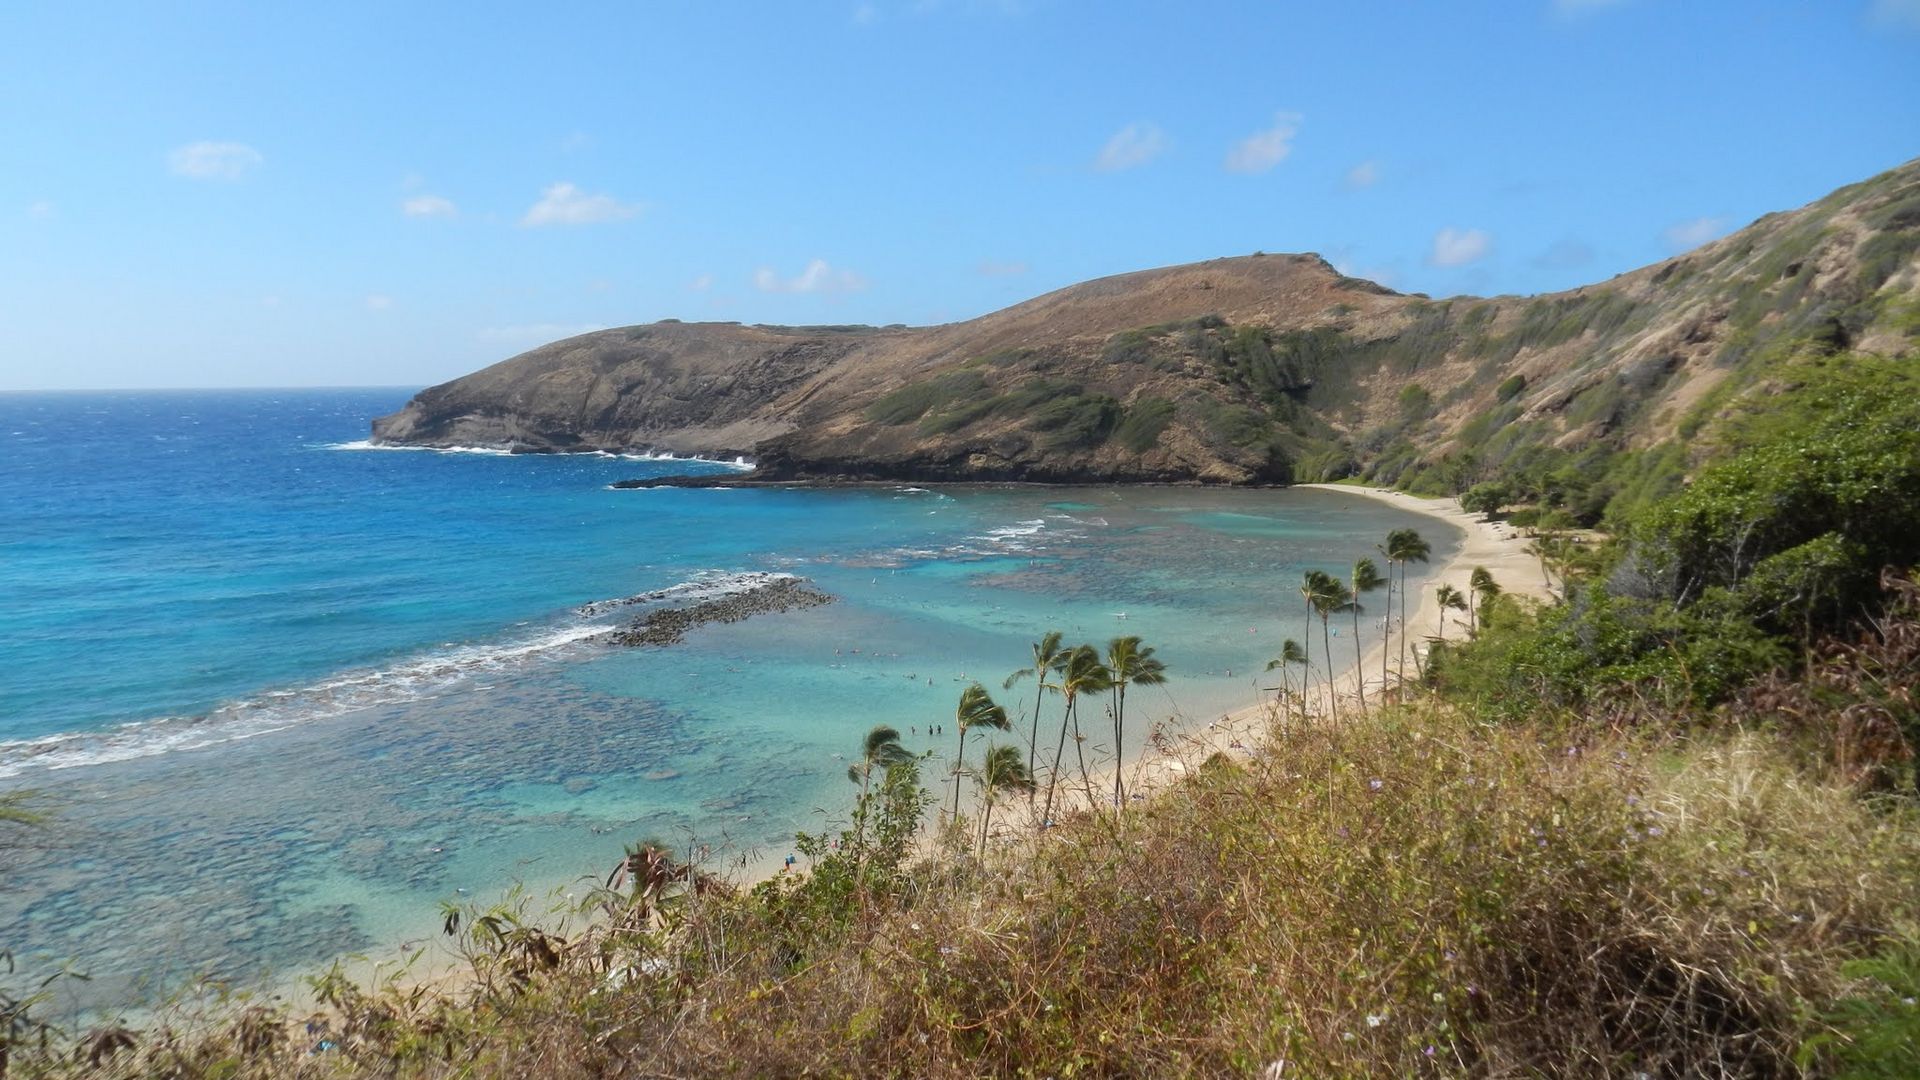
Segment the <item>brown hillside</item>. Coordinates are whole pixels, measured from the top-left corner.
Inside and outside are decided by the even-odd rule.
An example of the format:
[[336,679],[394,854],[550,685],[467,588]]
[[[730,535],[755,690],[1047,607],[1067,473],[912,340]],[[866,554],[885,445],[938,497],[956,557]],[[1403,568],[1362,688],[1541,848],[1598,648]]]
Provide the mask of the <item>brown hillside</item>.
[[1425,299],[1342,276],[1317,255],[1249,256],[1129,273],[1078,284],[969,321],[925,328],[789,327],[664,323],[610,330],[556,342],[422,393],[402,411],[374,423],[375,439],[399,443],[508,446],[529,451],[642,448],[756,456],[766,477],[1280,482],[1354,473],[1444,490],[1505,471],[1559,467],[1596,448],[1612,453],[1662,446],[1710,404],[1757,383],[1768,352],[1791,340],[1895,355],[1911,349],[1920,330],[1920,162],[1913,162],[1678,257],[1584,288],[1533,297]]

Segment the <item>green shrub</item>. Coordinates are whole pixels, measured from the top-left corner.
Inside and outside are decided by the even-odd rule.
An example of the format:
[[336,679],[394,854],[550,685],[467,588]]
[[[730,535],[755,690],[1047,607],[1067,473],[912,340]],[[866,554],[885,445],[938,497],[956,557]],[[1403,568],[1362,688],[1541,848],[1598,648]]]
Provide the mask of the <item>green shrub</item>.
[[1171,422],[1176,412],[1174,402],[1161,398],[1146,398],[1137,402],[1126,410],[1123,418],[1114,429],[1113,438],[1132,453],[1144,453],[1157,445],[1160,435]]
[[1461,496],[1459,501],[1462,508],[1468,511],[1491,516],[1510,501],[1513,493],[1506,484],[1495,482],[1484,482],[1474,486]]
[[1843,965],[1842,973],[1857,983],[1854,993],[1834,1003],[1824,1018],[1833,1029],[1808,1038],[1797,1058],[1802,1070],[1823,1072],[1844,1080],[1907,1080],[1920,1074],[1920,983],[1920,943],[1896,941],[1873,956]]
[[1049,433],[1045,444],[1049,449],[1061,450],[1091,448],[1103,442],[1112,432],[1120,419],[1121,409],[1118,402],[1109,396],[1096,394],[1055,397],[1038,406],[1029,414],[1028,423],[1033,429]]
[[984,393],[987,383],[977,371],[961,370],[946,373],[922,382],[909,384],[882,396],[867,407],[865,415],[874,422],[896,426],[916,421],[929,411],[953,401]]
[[[1861,356],[1793,368],[1809,381],[1729,425],[1728,437],[1745,445],[1730,458],[1706,468],[1687,489],[1652,512],[1635,535],[1671,572],[1676,599],[1684,603],[1711,587],[1750,591],[1744,602],[1752,610],[1774,612],[1764,618],[1772,629],[1808,632],[1854,613],[1875,593],[1882,566],[1909,567],[1920,561],[1920,375],[1904,364]],[[1796,603],[1802,608],[1798,620],[1780,614]],[[1798,587],[1814,588],[1817,594],[1795,599]],[[1761,575],[1758,568],[1775,557],[1785,557]],[[1818,541],[1796,557],[1786,554]]]
[[1417,383],[1409,383],[1400,390],[1397,396],[1397,403],[1401,419],[1409,421],[1423,420],[1432,414],[1433,400],[1431,393],[1424,387]]
[[1004,409],[1007,403],[1005,398],[995,396],[958,402],[945,410],[923,417],[916,430],[923,435],[936,435],[948,433],[967,427]]
[[1492,618],[1472,647],[1448,652],[1433,666],[1436,685],[1493,715],[1516,720],[1532,717],[1540,708],[1568,712],[1620,694],[1671,710],[1720,702],[1748,681],[1789,660],[1791,653],[1775,639],[1736,613],[1721,610],[1681,611],[1662,601],[1617,597],[1596,581],[1578,590],[1568,603],[1533,615],[1510,608]]
[[1266,415],[1252,408],[1224,403],[1213,397],[1197,395],[1189,399],[1188,406],[1196,417],[1199,435],[1215,448],[1245,448],[1265,442],[1273,436],[1273,425]]

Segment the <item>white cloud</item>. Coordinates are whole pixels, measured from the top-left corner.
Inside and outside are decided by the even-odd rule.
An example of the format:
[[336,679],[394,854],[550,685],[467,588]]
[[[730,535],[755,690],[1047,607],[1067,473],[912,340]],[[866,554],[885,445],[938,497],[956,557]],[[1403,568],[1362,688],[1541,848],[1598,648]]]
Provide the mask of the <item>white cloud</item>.
[[520,222],[521,226],[572,225],[603,223],[628,219],[637,215],[643,208],[638,204],[623,203],[611,196],[603,194],[587,194],[570,182],[558,182],[544,189],[541,199],[528,210]]
[[1372,187],[1379,181],[1379,169],[1376,161],[1368,160],[1355,165],[1347,172],[1344,179],[1344,186],[1351,191]]
[[1163,153],[1167,145],[1166,137],[1157,125],[1150,123],[1132,123],[1116,132],[1103,147],[1094,164],[1096,170],[1104,172],[1122,171],[1144,165]]
[[1490,252],[1492,239],[1489,233],[1480,229],[1457,229],[1447,226],[1436,233],[1428,260],[1431,265],[1445,267],[1464,265],[1483,258]]
[[868,3],[862,3],[855,8],[852,15],[852,21],[857,25],[869,25],[878,19],[879,12],[875,5]]
[[365,299],[365,307],[372,311],[386,311],[393,307],[394,301],[392,297],[384,294],[370,294]]
[[57,209],[56,205],[50,200],[38,200],[28,205],[26,212],[28,217],[37,220],[47,220],[55,216]]
[[1304,118],[1300,113],[1278,112],[1272,127],[1257,132],[1242,140],[1226,155],[1225,166],[1229,171],[1239,173],[1262,173],[1270,170],[1286,159],[1291,151],[1291,140],[1297,135]]
[[1703,217],[1677,223],[1662,231],[1661,238],[1668,248],[1677,253],[1692,249],[1718,237],[1724,232],[1724,219],[1716,217]]
[[977,265],[977,272],[985,276],[1016,276],[1023,275],[1029,272],[1030,268],[1028,262],[1019,260],[1009,261],[984,260]]
[[825,261],[817,258],[810,261],[797,277],[783,279],[770,268],[760,268],[754,275],[754,285],[763,292],[803,294],[807,293],[830,294],[858,291],[867,287],[867,281],[859,274],[846,270],[835,270]]
[[1877,24],[1892,26],[1900,26],[1910,29],[1920,29],[1920,0],[1874,0],[1869,17]]
[[452,218],[457,216],[457,208],[451,200],[435,195],[421,195],[405,199],[402,204],[403,213],[410,217],[439,217]]
[[606,329],[605,324],[580,324],[536,323],[482,328],[477,335],[480,341],[497,344],[533,346]]
[[689,284],[690,290],[701,292],[709,291],[714,284],[714,276],[710,273],[703,273],[696,276]]
[[569,153],[576,152],[590,147],[593,143],[592,137],[585,132],[576,130],[563,137],[559,144],[561,151]]
[[181,146],[170,152],[169,167],[174,174],[194,179],[237,180],[264,163],[264,158],[257,150],[245,144],[233,142],[202,141]]

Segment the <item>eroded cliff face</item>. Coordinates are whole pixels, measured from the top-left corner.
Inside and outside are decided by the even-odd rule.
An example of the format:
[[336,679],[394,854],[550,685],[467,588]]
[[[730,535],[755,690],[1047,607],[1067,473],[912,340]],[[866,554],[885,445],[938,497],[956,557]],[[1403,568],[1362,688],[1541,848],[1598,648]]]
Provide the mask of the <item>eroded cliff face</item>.
[[812,332],[722,324],[663,323],[601,331],[556,342],[421,393],[400,412],[374,421],[375,441],[423,445],[508,447],[530,451],[657,449],[687,453],[746,454],[762,441],[792,429],[792,422],[771,407],[800,384],[845,359],[851,351],[890,332],[862,329]]
[[374,422],[375,440],[395,443],[505,446],[532,451],[643,449],[755,457],[765,478],[1275,483],[1340,473],[1358,466],[1521,453],[1534,446],[1639,448],[1669,439],[1694,404],[1751,374],[1751,358],[1780,341],[1805,340],[1892,354],[1913,349],[1920,322],[1920,163],[1911,163],[1798,210],[1773,216],[1686,255],[1569,292],[1541,296],[1431,300],[1343,276],[1315,255],[1256,255],[1139,272],[1084,283],[966,322],[925,328],[787,327],[665,323],[603,331],[557,342],[421,393],[401,412]]

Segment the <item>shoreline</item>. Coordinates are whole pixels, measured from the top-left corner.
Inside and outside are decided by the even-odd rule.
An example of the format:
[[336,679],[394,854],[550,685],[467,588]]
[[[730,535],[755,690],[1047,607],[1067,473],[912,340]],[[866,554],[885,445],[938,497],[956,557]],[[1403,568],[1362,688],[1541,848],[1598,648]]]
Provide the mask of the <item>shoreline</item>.
[[[1529,537],[1516,527],[1462,509],[1454,498],[1423,497],[1380,487],[1342,484],[1300,484],[1296,488],[1352,495],[1396,506],[1455,528],[1463,535],[1455,553],[1421,581],[1418,604],[1409,606],[1407,621],[1414,634],[1409,653],[1423,649],[1429,635],[1423,628],[1439,628],[1442,613],[1434,593],[1443,583],[1465,592],[1474,568],[1485,568],[1500,585],[1504,594],[1542,603],[1553,599],[1537,560],[1529,551]],[[1095,772],[1092,780],[1109,790],[1116,770],[1125,773],[1129,802],[1144,799],[1218,753],[1251,755],[1262,745],[1276,703],[1267,700],[1228,713],[1199,727],[1198,720],[1173,731],[1158,723],[1139,752]],[[1335,660],[1335,698],[1337,709],[1357,706],[1353,671],[1372,672],[1383,662],[1387,642],[1377,638],[1357,660]],[[1036,813],[1008,814],[1009,824],[993,829],[995,837],[1023,841],[1039,835]],[[1062,785],[1068,796],[1061,814],[1086,808],[1087,791]],[[1464,612],[1448,611],[1447,633],[1466,636],[1469,626]],[[1362,674],[1360,686],[1370,695],[1386,689],[1387,680]],[[1305,702],[1306,713],[1313,718],[1325,711],[1325,698]],[[1111,794],[1093,801],[1100,807],[1111,806]]]
[[[1459,530],[1461,539],[1454,553],[1422,578],[1417,602],[1407,606],[1416,649],[1438,626],[1440,611],[1433,592],[1443,583],[1465,591],[1473,568],[1486,567],[1507,594],[1542,600],[1549,596],[1538,562],[1527,550],[1528,538],[1517,528],[1460,509],[1453,498],[1423,498],[1383,488],[1337,484],[1302,484],[1293,487],[1384,502]],[[1269,694],[1264,701],[1235,708],[1210,720],[1199,715],[1146,720],[1158,710],[1141,700],[1139,716],[1150,725],[1143,743],[1121,760],[1088,769],[1095,807],[1109,807],[1115,771],[1123,772],[1130,802],[1140,801],[1183,776],[1216,753],[1250,755],[1261,747],[1275,705]],[[468,978],[445,939],[435,939],[398,956],[363,954],[351,967],[368,976],[382,971],[406,985],[457,991]],[[715,854],[722,865],[712,868],[742,892],[781,875],[791,843]],[[1040,834],[1037,810],[1016,799],[999,809],[991,832],[996,845],[1030,842]],[[1055,819],[1089,807],[1088,785],[1063,769],[1055,802]],[[1354,704],[1354,657],[1335,655],[1336,702],[1343,710]],[[1378,671],[1386,646],[1377,636],[1358,660],[1368,695],[1383,687]],[[583,872],[562,882],[520,882],[536,901],[597,876]],[[1091,744],[1108,722],[1101,711],[1081,720]],[[1467,624],[1464,612],[1448,612],[1447,637],[1465,636]],[[923,778],[937,796],[950,781],[947,774],[928,771]],[[1368,537],[1353,555],[1378,557]],[[1324,701],[1306,703],[1309,716],[1325,711]],[[1276,677],[1253,672],[1257,682]],[[808,870],[804,858],[795,870]],[[1316,682],[1321,665],[1315,655]]]

